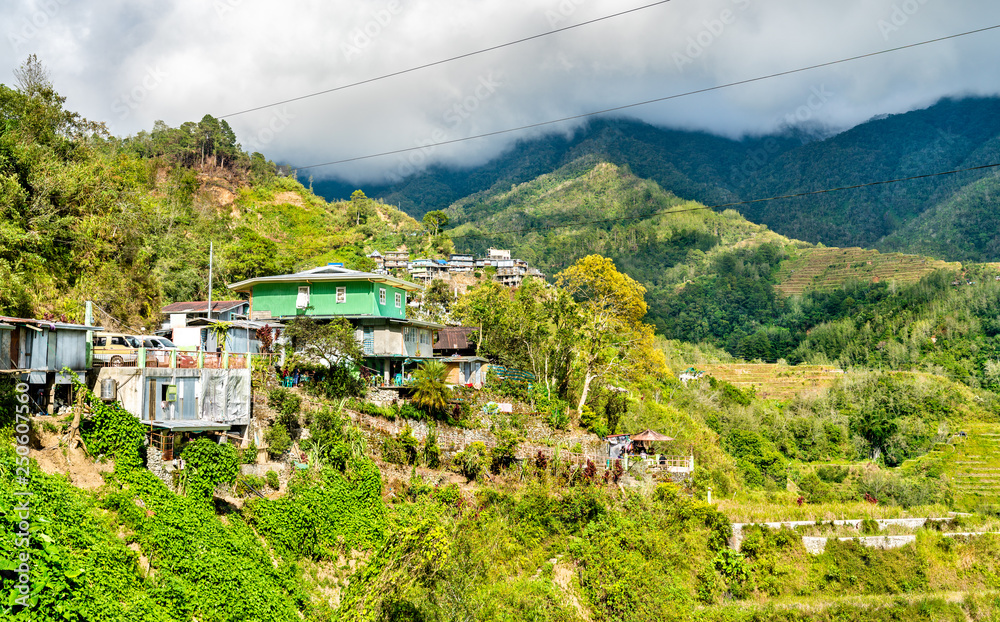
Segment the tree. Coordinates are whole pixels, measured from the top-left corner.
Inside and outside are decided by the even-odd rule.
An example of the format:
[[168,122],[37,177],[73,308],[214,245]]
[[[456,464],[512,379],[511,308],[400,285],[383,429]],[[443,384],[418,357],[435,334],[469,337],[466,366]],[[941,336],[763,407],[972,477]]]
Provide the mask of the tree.
[[440,210],[429,211],[423,218],[422,222],[429,230],[433,231],[433,235],[437,236],[442,228],[446,226],[449,222],[449,219],[446,213]]
[[277,243],[259,234],[255,231],[247,227],[241,227],[236,230],[237,240],[226,246],[223,251],[224,267],[223,273],[229,282],[236,282],[248,279],[287,273],[292,269],[291,258],[281,256]]
[[[652,352],[653,331],[651,326],[641,323],[647,309],[644,298],[645,288],[625,274],[619,273],[612,260],[598,255],[589,255],[556,276],[557,284],[568,292],[580,305],[582,312],[582,323],[578,331],[577,358],[584,377],[584,381],[577,410],[581,410],[586,401],[593,381],[616,375],[632,375],[636,362],[631,361],[630,353],[638,351]],[[654,371],[665,372],[665,362],[661,359],[652,361]]]
[[363,354],[353,326],[344,318],[335,318],[328,321],[319,322],[309,317],[298,317],[287,324],[284,334],[287,339],[286,351],[295,358],[307,362],[319,362],[329,367],[331,371],[338,367],[352,366],[362,359]]
[[447,369],[444,364],[436,360],[428,360],[413,374],[415,382],[412,401],[419,406],[433,413],[441,413],[446,409],[450,395],[450,391],[446,384]]
[[360,225],[366,223],[369,217],[375,214],[375,210],[372,199],[368,198],[362,190],[355,190],[350,197],[349,215],[354,218],[356,225]]

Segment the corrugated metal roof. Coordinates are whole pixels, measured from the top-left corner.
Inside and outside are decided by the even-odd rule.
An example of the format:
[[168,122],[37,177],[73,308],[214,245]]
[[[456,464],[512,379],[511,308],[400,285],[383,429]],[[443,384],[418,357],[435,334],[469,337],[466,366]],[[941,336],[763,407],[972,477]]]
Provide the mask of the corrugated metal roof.
[[[192,313],[207,312],[208,305],[208,301],[188,301],[184,302],[176,302],[161,308],[161,313],[167,314],[176,313]],[[215,313],[227,311],[247,303],[247,301],[241,300],[212,301],[212,312]]]
[[233,427],[229,424],[205,420],[171,420],[169,421],[143,421],[143,423],[148,424],[155,428],[167,429],[176,432],[226,431]]
[[460,350],[474,348],[474,344],[469,342],[468,335],[479,329],[467,327],[447,327],[439,330],[437,334],[437,338],[433,345],[433,349],[438,350]]
[[63,329],[64,330],[73,330],[92,331],[96,332],[105,330],[101,327],[95,326],[90,326],[68,323],[37,319],[16,318],[10,317],[0,316],[0,323],[5,323],[11,325],[27,325],[47,328],[51,330]]

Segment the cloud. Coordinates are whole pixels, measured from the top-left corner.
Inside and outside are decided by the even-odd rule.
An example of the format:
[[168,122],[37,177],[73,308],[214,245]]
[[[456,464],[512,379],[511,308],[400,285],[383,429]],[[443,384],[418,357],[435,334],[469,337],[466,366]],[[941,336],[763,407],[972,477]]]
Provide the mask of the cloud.
[[[1000,23],[1000,6],[981,0],[845,0],[836,4],[780,0],[675,0],[666,4],[539,39],[389,79],[229,118],[241,141],[278,161],[307,165],[442,142],[743,80]],[[70,108],[107,123],[119,135],[150,129],[157,118],[174,125],[210,114],[217,116],[362,80],[611,14],[644,3],[606,0],[476,0],[308,0],[280,5],[262,0],[165,0],[156,4],[117,1],[21,0],[0,7],[7,43],[0,52],[4,65],[15,69],[29,53],[38,53]],[[1000,93],[1000,77],[984,59],[997,57],[998,39],[992,32],[628,110],[625,114],[663,126],[701,129],[731,136],[772,131],[792,121],[843,129],[878,114],[901,112],[928,105],[943,96]],[[315,177],[338,176],[355,182],[404,175],[433,163],[473,166],[499,154],[517,138],[579,127],[580,121],[310,170]]]

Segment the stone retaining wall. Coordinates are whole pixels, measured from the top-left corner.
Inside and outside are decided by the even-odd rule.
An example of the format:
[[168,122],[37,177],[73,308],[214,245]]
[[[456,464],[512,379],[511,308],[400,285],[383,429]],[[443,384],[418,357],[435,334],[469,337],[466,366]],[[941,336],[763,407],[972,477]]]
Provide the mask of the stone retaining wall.
[[[784,527],[791,529],[802,526],[814,526],[818,524],[840,526],[848,526],[859,529],[863,519],[849,519],[847,520],[821,521],[821,523],[814,521],[789,521],[758,523],[735,523],[731,525],[733,534],[729,541],[729,547],[739,551],[743,538],[743,528],[750,525],[759,524],[772,529],[780,529]],[[920,518],[876,519],[879,529],[882,530],[891,525],[912,529],[923,527],[929,521],[950,521],[952,517]]]

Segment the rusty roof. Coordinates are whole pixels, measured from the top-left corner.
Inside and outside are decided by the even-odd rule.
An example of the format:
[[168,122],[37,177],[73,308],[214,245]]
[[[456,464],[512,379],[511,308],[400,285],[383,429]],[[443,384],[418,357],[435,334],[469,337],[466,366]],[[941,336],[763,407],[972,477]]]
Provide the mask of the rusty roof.
[[470,327],[445,327],[437,331],[437,338],[433,345],[433,349],[438,350],[459,350],[475,348],[475,344],[469,341],[468,336],[472,333],[477,331],[478,329]]
[[[176,302],[161,308],[161,313],[167,314],[176,313],[194,313],[207,312],[208,305],[208,301],[188,301],[184,302]],[[241,300],[212,301],[212,312],[216,313],[228,311],[241,305],[247,303],[247,301]]]

